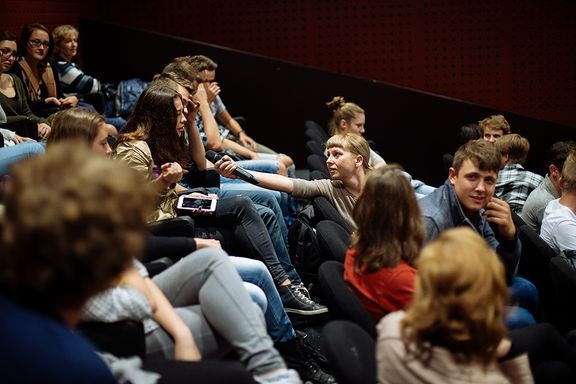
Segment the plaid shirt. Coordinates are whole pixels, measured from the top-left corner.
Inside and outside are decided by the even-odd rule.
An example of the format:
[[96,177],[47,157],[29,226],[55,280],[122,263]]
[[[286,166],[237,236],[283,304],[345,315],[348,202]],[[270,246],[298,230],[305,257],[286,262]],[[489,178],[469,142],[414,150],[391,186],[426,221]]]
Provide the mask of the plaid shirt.
[[519,164],[508,164],[499,172],[497,180],[495,192],[496,196],[505,201],[510,205],[512,211],[520,215],[524,204],[528,196],[543,180],[542,176],[525,169]]

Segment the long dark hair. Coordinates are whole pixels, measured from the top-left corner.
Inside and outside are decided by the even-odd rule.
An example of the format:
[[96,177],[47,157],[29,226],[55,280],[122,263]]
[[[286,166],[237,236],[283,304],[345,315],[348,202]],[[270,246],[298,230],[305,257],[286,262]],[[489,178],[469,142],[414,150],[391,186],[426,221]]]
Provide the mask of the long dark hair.
[[187,168],[189,157],[183,138],[176,133],[177,113],[174,103],[175,98],[181,99],[180,94],[174,90],[162,85],[152,85],[142,93],[116,144],[117,145],[125,141],[140,140],[146,141],[151,151],[154,162],[157,165],[177,161],[183,168]]

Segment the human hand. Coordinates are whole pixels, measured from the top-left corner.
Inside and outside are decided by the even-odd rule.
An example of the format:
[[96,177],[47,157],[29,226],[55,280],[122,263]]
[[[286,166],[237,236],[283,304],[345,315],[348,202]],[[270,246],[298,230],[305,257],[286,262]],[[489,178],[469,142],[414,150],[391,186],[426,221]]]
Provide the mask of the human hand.
[[44,123],[38,123],[37,127],[38,131],[38,134],[40,138],[45,139],[47,138],[51,130],[51,128],[48,124]]
[[195,238],[197,249],[200,249],[208,247],[217,248],[221,249],[222,247],[220,241],[216,239],[211,239]]
[[257,149],[256,148],[256,142],[249,136],[244,132],[246,131],[241,131],[238,137],[239,142],[244,146],[250,148],[253,150]]
[[175,360],[184,361],[200,361],[202,357],[199,351],[191,333],[189,329],[187,331],[183,329],[174,336],[174,346]]
[[252,151],[251,150],[249,156],[251,160],[259,160],[260,158],[260,157],[256,152]]
[[44,100],[45,104],[52,104],[59,107],[61,106],[61,100],[55,97],[49,97]]
[[164,183],[167,188],[171,185],[181,180],[183,176],[183,170],[179,163],[175,162],[170,163],[166,163],[161,166],[161,173],[159,179]]
[[203,84],[207,94],[208,102],[211,103],[215,100],[216,96],[221,92],[221,90],[217,82],[213,82],[209,84],[205,83]]
[[510,350],[512,344],[511,340],[507,338],[503,338],[500,342],[496,349],[496,358],[501,358],[506,356]]
[[231,159],[228,155],[224,155],[223,157],[214,164],[214,168],[223,176],[229,178],[237,178],[237,176],[233,174],[234,170],[238,167],[234,160]]
[[69,108],[76,107],[78,103],[78,100],[76,96],[68,96],[70,97],[63,98],[59,100],[61,104],[60,106],[63,108]]
[[200,84],[198,87],[196,92],[193,97],[196,100],[200,103],[204,102],[209,104],[207,92],[205,87],[204,84]]
[[501,235],[506,239],[511,240],[515,238],[516,234],[516,228],[512,218],[510,206],[504,201],[493,196],[485,208],[485,212],[488,222],[496,224]]
[[13,141],[17,144],[24,142],[35,142],[35,140],[31,138],[19,136],[20,135],[15,135]]

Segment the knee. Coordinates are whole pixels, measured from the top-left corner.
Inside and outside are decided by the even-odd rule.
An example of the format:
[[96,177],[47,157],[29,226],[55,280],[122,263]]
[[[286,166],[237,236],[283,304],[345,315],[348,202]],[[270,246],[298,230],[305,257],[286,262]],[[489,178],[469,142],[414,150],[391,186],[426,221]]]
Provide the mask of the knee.
[[279,154],[278,159],[279,157],[280,162],[287,168],[293,165],[294,165],[292,158],[285,154]]
[[278,161],[277,173],[284,176],[287,176],[287,168],[285,165],[285,164],[280,161]]
[[263,290],[258,287],[258,286],[248,282],[244,282],[243,284],[250,297],[255,304],[260,308],[263,313],[267,311],[268,301],[266,295]]
[[192,253],[189,257],[185,257],[182,262],[193,262],[195,263],[202,259],[208,267],[212,267],[224,263],[229,262],[229,256],[224,250],[216,248],[203,248]]

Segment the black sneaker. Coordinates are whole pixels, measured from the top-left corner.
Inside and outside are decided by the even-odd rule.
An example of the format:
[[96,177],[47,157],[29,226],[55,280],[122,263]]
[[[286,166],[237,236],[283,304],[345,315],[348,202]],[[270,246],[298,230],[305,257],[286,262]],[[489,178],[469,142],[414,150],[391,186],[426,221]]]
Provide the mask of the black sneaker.
[[287,285],[278,287],[278,291],[281,297],[284,306],[284,310],[288,313],[292,313],[302,315],[318,315],[328,313],[328,307],[316,303],[302,293],[297,285]]
[[298,335],[295,339],[285,343],[278,343],[276,346],[283,357],[288,367],[297,371],[304,383],[319,384],[336,384],[335,378],[323,370],[319,365],[317,359],[319,353],[315,351],[314,347],[308,344],[305,338]]

